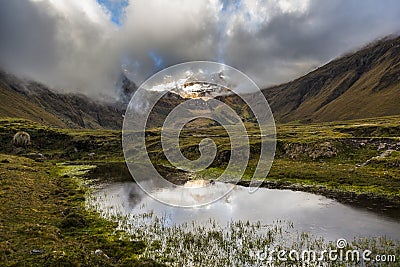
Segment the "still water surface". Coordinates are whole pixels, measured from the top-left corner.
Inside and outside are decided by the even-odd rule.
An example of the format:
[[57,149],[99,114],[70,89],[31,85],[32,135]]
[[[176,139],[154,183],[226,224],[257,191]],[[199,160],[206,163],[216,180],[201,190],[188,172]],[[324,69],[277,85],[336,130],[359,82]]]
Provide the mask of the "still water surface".
[[[293,222],[295,229],[301,232],[309,232],[314,235],[323,237],[329,240],[336,240],[340,238],[351,240],[355,237],[362,237],[385,236],[395,240],[400,240],[400,221],[364,209],[342,204],[332,199],[310,193],[286,190],[278,190],[262,188],[255,192],[250,194],[248,188],[237,185],[227,196],[214,203],[204,207],[196,208],[182,208],[165,205],[153,199],[141,191],[137,184],[133,182],[117,182],[103,185],[93,193],[90,199],[91,203],[104,213],[122,216],[152,212],[157,216],[164,216],[166,219],[165,223],[171,225],[195,221],[199,223],[205,223],[211,219],[222,225],[227,225],[228,222],[239,220],[269,224],[281,220]],[[173,192],[160,190],[155,194],[166,194],[173,198],[184,198],[194,201],[201,196],[186,195],[181,192]],[[205,187],[205,194],[213,190],[225,190],[228,184],[217,183]]]

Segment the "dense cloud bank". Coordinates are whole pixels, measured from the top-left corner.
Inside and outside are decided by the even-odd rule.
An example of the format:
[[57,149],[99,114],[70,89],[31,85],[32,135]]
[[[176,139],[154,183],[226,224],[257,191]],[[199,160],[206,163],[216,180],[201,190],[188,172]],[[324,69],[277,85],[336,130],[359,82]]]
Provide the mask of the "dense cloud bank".
[[[172,0],[132,0],[126,7],[127,0],[108,0],[108,7],[94,0],[67,0],[0,0],[0,66],[12,72],[38,80],[67,92],[80,92],[90,95],[110,98],[115,96],[115,85],[123,70],[135,83],[140,83],[158,70],[177,63],[194,60],[208,60],[226,63],[246,73],[262,87],[287,81],[303,74],[339,55],[386,35],[398,33],[400,24],[400,2],[395,0],[374,1],[342,0],[325,1],[321,0],[281,0],[277,1],[259,0]],[[110,4],[126,6],[118,21],[110,10]]]

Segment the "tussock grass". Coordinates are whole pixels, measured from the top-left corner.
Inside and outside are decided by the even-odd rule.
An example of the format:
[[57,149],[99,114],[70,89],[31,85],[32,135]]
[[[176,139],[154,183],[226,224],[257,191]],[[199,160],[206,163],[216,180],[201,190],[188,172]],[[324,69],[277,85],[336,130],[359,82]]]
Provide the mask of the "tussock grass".
[[[117,224],[101,218],[95,213],[86,210],[84,205],[87,188],[82,183],[82,176],[94,166],[69,166],[38,162],[22,157],[0,154],[0,212],[1,216],[0,233],[0,261],[2,266],[143,266],[157,266],[151,260],[137,259],[144,250],[146,245],[142,242],[131,242],[120,240],[121,234],[114,231]],[[94,252],[100,249],[104,255],[99,255]]]

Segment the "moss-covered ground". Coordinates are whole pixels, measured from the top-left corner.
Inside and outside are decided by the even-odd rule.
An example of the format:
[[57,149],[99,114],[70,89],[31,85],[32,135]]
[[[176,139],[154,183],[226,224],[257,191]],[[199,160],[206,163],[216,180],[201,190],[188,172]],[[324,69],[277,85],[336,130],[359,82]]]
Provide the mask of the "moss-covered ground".
[[[260,139],[257,135],[259,131],[257,126],[251,123],[245,124],[249,134],[251,154],[249,163],[241,182],[245,186],[250,179],[265,179],[264,186],[309,191],[335,197],[339,199],[346,198],[346,202],[352,202],[352,198],[368,199],[377,202],[385,201],[385,206],[393,206],[400,207],[400,116],[396,116],[330,123],[306,124],[296,123],[277,125],[277,138],[275,158],[271,169],[267,177],[252,177],[258,162],[260,146]],[[218,148],[217,158],[210,167],[197,176],[203,179],[217,179],[224,170],[229,160],[229,138],[223,128],[210,126],[202,128],[186,129],[182,132],[180,141],[183,154],[188,158],[197,159],[200,155],[197,144],[206,136],[211,136]],[[148,139],[148,149],[155,163],[169,165],[162,152],[159,135],[154,132]],[[195,138],[192,131],[196,133]]]
[[84,203],[87,187],[82,184],[83,177],[94,166],[86,165],[61,165],[54,162],[38,162],[25,157],[0,154],[0,222],[0,266],[157,266],[157,264],[149,260],[137,259],[146,246],[143,242],[134,242],[123,239],[121,233],[115,231],[116,224],[100,218],[96,213],[86,210]]
[[[137,259],[146,245],[141,242],[131,242],[121,238],[121,233],[115,231],[115,224],[99,218],[97,214],[84,208],[85,193],[89,188],[82,183],[92,167],[97,166],[97,175],[101,176],[100,167],[115,169],[116,176],[126,174],[122,150],[121,143],[121,131],[101,130],[77,130],[53,128],[26,120],[7,118],[0,120],[0,198],[1,202],[0,247],[1,265],[10,266],[109,266],[152,265],[156,263]],[[309,191],[336,196],[341,191],[349,200],[359,198],[388,203],[398,210],[400,206],[400,116],[394,116],[353,121],[313,124],[291,123],[277,126],[277,146],[275,159],[270,172],[266,179],[265,186]],[[217,158],[211,166],[196,177],[211,179],[217,177],[224,169],[229,158],[229,138],[222,127],[196,125],[196,128],[185,128],[181,135],[181,150],[189,159],[199,157],[198,144],[203,137],[211,136],[218,148]],[[259,128],[249,122],[246,126],[250,136],[251,158],[241,184],[251,179],[257,162],[260,144]],[[154,163],[159,166],[168,166],[160,144],[160,129],[149,129],[146,136],[147,149]],[[33,143],[26,149],[15,149],[11,143],[13,135],[20,130],[27,131],[30,135]]]

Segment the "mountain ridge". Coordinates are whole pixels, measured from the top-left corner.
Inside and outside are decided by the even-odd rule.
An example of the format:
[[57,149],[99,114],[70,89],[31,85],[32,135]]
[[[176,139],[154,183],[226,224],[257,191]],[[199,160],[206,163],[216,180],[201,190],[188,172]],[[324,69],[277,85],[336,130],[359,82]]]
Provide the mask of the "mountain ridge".
[[[400,115],[400,37],[388,37],[370,44],[355,52],[348,53],[331,61],[301,77],[287,83],[270,87],[262,90],[270,105],[276,121],[280,123],[299,121],[303,123],[337,121],[396,115]],[[109,103],[93,100],[86,96],[78,94],[64,94],[57,92],[38,82],[24,80],[0,70],[0,94],[2,101],[0,108],[0,117],[17,117],[31,120],[53,126],[67,128],[121,129],[126,107],[132,95],[137,89],[136,85],[122,75],[117,83],[120,100],[114,103]],[[155,107],[150,116],[149,127],[161,126],[168,113],[177,105],[186,100],[178,95],[166,94]],[[216,97],[230,106],[246,121],[256,121],[250,109],[236,94]]]
[[91,99],[83,94],[65,94],[57,92],[40,83],[19,78],[3,71],[0,71],[0,94],[2,98],[2,107],[0,107],[0,117],[18,117],[53,126],[65,128],[113,129],[120,129],[122,126],[122,116],[125,112],[126,101],[127,97],[126,94],[131,94],[135,85],[122,79],[121,96],[121,101],[114,103],[108,103]]
[[[400,37],[390,37],[370,44],[360,50],[335,59],[311,72],[290,82],[268,88],[262,90],[270,104],[276,118],[279,122],[288,122],[298,120],[306,122],[314,122],[356,119],[400,114],[400,90]],[[379,100],[385,102],[384,106]]]

